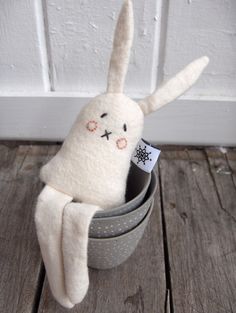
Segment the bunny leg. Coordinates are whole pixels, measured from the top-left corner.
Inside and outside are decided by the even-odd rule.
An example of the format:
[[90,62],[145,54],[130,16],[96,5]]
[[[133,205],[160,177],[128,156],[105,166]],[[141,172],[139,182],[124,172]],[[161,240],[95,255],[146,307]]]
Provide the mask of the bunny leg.
[[96,211],[101,209],[97,206],[83,203],[71,203],[65,206],[63,217],[62,251],[63,255],[65,275],[65,283],[68,296],[73,304],[80,303],[86,295],[89,284],[89,280],[87,262],[87,252],[88,242],[89,226],[92,218]]
[[66,294],[64,274],[63,261],[61,247],[62,225],[62,216],[65,205],[72,201],[72,197],[69,196],[57,191],[49,186],[46,186],[39,195],[36,207],[35,218],[36,228],[41,251],[45,266],[50,287],[53,295],[58,302],[63,306],[71,309],[75,305],[70,300]]

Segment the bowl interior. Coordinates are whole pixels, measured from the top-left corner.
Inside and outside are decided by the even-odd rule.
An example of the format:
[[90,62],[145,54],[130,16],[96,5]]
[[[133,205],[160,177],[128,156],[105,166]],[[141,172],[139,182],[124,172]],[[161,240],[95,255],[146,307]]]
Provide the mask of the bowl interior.
[[143,171],[134,164],[131,162],[130,170],[128,175],[127,182],[126,197],[125,195],[126,201],[126,203],[132,200],[133,199],[142,192],[142,191],[150,182],[150,174]]

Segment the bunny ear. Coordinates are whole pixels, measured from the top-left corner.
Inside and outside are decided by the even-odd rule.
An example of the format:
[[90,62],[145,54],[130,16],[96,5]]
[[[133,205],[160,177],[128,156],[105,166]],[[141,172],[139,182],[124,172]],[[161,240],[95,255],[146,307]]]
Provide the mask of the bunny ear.
[[190,88],[197,80],[209,62],[209,58],[205,56],[194,61],[187,66],[175,76],[168,81],[150,96],[140,101],[139,104],[144,114],[146,115],[157,110],[166,104],[172,102]]
[[119,17],[116,28],[113,44],[113,49],[111,57],[108,77],[108,81],[107,92],[110,93],[122,93],[124,84],[125,78],[127,71],[129,60],[131,47],[133,39],[134,24],[133,19],[133,8],[131,0],[125,0],[121,11]]

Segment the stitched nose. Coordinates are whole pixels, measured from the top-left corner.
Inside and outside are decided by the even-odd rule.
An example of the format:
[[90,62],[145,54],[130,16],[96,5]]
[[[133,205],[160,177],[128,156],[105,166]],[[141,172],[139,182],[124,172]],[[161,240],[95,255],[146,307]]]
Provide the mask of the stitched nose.
[[108,138],[106,139],[109,140],[109,136],[113,133],[112,132],[108,132],[106,129],[105,132],[101,137],[103,138],[104,137]]

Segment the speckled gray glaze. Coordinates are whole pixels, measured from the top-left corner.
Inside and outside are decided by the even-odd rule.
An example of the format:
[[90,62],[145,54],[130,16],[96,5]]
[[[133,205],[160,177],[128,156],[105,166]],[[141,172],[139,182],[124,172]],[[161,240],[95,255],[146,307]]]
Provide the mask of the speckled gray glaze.
[[144,172],[131,162],[130,172],[129,173],[127,182],[126,203],[118,207],[113,208],[102,211],[98,211],[95,215],[96,218],[101,218],[122,215],[120,214],[125,214],[131,211],[139,206],[142,202],[144,198],[150,183],[151,179],[151,174]]
[[102,238],[113,237],[118,236],[131,230],[137,226],[147,213],[153,199],[154,194],[156,189],[156,183],[157,185],[155,174],[153,173],[149,187],[145,197],[144,201],[141,206],[126,214],[119,215],[119,216],[100,218],[93,218],[91,223],[89,232],[89,236],[95,238]]
[[129,232],[119,236],[111,238],[103,238],[97,239],[93,238],[89,238],[88,253],[88,266],[93,268],[100,269],[109,269],[117,266],[126,261],[129,257],[134,251],[143,235],[145,229],[149,220],[151,213],[153,209],[153,202],[150,209],[140,224],[135,228]]

